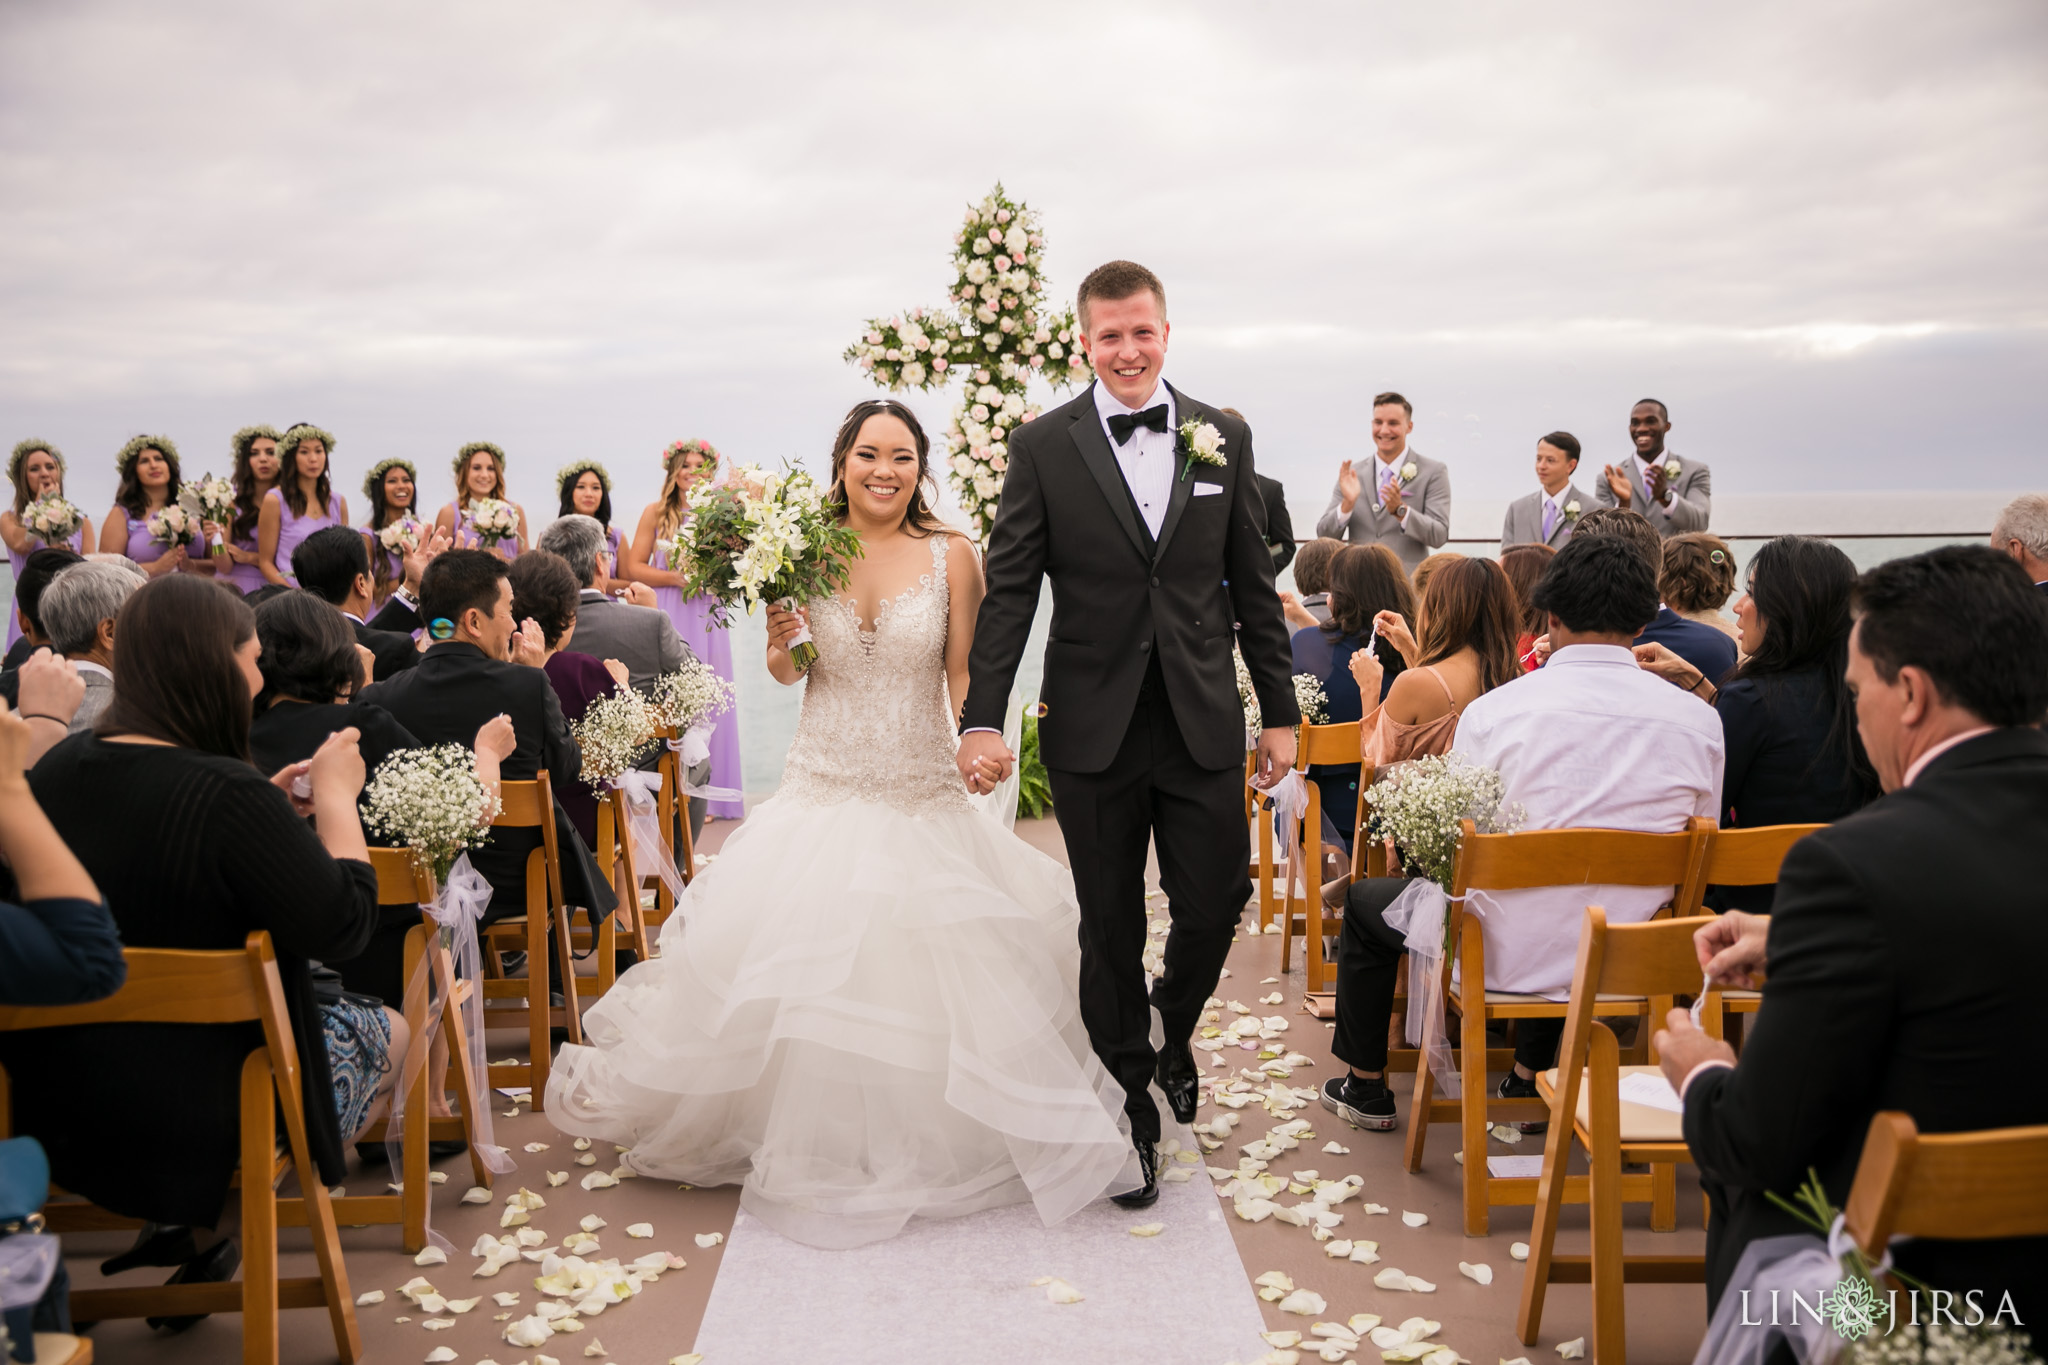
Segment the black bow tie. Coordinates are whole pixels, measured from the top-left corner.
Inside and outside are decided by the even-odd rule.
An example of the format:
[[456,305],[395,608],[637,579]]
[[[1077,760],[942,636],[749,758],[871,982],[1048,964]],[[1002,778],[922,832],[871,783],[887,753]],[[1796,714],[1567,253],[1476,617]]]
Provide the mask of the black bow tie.
[[1133,431],[1139,427],[1144,427],[1163,434],[1168,430],[1168,407],[1164,404],[1160,404],[1139,412],[1130,414],[1110,414],[1107,420],[1109,430],[1119,446],[1127,443]]

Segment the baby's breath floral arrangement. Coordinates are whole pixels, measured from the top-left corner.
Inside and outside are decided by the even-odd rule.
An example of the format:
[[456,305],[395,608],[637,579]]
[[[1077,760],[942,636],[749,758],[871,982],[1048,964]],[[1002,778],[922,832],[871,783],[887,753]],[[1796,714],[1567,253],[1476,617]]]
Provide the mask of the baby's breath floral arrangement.
[[735,699],[734,686],[715,672],[709,664],[700,659],[690,658],[676,671],[660,675],[654,680],[648,704],[650,723],[656,729],[671,729],[679,734],[694,726],[708,721],[730,709]]
[[1304,723],[1315,725],[1326,723],[1328,699],[1321,681],[1312,674],[1299,673],[1294,675],[1292,680],[1298,708]]
[[1007,440],[1016,427],[1040,412],[1025,396],[1034,375],[1057,387],[1089,383],[1094,375],[1077,343],[1079,329],[1071,307],[1053,311],[1045,301],[1044,241],[1038,214],[1007,195],[1000,183],[981,201],[968,207],[951,259],[956,278],[944,306],[870,319],[844,356],[889,391],[938,389],[961,377],[964,388],[948,432],[948,475],[961,506],[984,538],[992,525],[1007,464]]
[[[187,512],[201,521],[223,526],[231,525],[236,509],[236,493],[232,481],[209,472],[198,479],[183,484],[178,496],[178,503]],[[226,552],[225,542],[216,542],[211,553],[224,557]]]
[[471,502],[468,511],[469,525],[481,548],[489,549],[502,540],[515,538],[519,528],[518,514],[511,504],[497,499],[485,498]]
[[600,697],[589,706],[583,718],[570,726],[582,754],[581,778],[594,789],[612,785],[634,765],[635,758],[650,740],[654,726],[647,701],[637,692],[627,689],[617,694]]
[[153,542],[169,546],[191,543],[197,535],[199,519],[178,503],[174,502],[149,515],[145,524]]
[[23,511],[22,522],[27,530],[47,545],[56,546],[66,541],[78,530],[84,519],[83,511],[57,493],[48,493],[37,498]]
[[364,823],[370,830],[397,838],[410,848],[421,865],[431,870],[438,886],[445,881],[457,857],[466,850],[481,846],[489,837],[490,824],[502,807],[496,791],[488,790],[476,774],[473,753],[458,744],[393,751],[378,768],[365,790],[361,804]]
[[168,437],[157,435],[139,435],[126,442],[117,452],[114,463],[117,475],[126,478],[130,464],[146,449],[156,449],[162,453],[175,470],[180,462],[176,446]]
[[[1255,746],[1262,724],[1262,712],[1252,679],[1239,649],[1233,648],[1233,662],[1246,731],[1246,746],[1248,751]],[[1298,708],[1305,724],[1321,724],[1326,722],[1328,699],[1321,681],[1310,673],[1293,674],[1292,681]]]
[[290,478],[290,462],[295,459],[300,447],[305,441],[314,440],[320,441],[326,454],[332,458],[336,444],[336,438],[329,432],[310,423],[295,423],[278,441],[279,456],[287,463],[283,478]]
[[586,472],[595,473],[599,478],[602,490],[608,494],[612,489],[612,481],[606,468],[594,459],[581,459],[564,466],[557,471],[555,475],[558,497],[563,494]]
[[[741,605],[749,615],[760,601],[794,604],[830,596],[846,584],[851,560],[862,553],[858,535],[839,523],[827,499],[807,472],[791,468],[774,474],[742,464],[724,484],[696,483],[687,494],[691,515],[672,540],[669,561],[684,577],[683,596],[708,595],[716,601],[715,622],[729,625],[728,610]],[[816,649],[802,633],[791,644],[791,658],[801,672],[816,658]]]
[[1519,804],[1503,808],[1504,780],[1496,770],[1471,764],[1455,752],[1392,765],[1365,793],[1373,809],[1366,829],[1370,838],[1394,842],[1405,865],[1448,890],[1462,836],[1461,821],[1471,819],[1480,833],[1508,833],[1520,828],[1525,815]]

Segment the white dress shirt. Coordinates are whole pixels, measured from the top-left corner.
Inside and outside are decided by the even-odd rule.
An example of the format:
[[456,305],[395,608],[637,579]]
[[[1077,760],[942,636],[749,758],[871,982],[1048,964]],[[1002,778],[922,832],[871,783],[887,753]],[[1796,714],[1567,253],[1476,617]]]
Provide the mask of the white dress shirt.
[[[1718,816],[1726,748],[1717,711],[1638,667],[1628,648],[1575,644],[1553,652],[1546,666],[1481,696],[1465,708],[1452,747],[1472,763],[1498,770],[1505,781],[1504,803],[1522,805],[1526,830],[1587,827],[1675,833],[1693,816]],[[1483,928],[1488,988],[1566,999],[1586,906],[1601,904],[1611,923],[1645,922],[1672,895],[1673,887],[1576,886],[1482,893],[1477,906]]]
[[[1155,541],[1160,533],[1176,474],[1177,409],[1172,392],[1161,379],[1150,396],[1136,407],[1128,407],[1110,393],[1106,386],[1098,381],[1094,388],[1095,402],[1104,433],[1149,532]],[[1163,403],[1167,409],[1167,431],[1160,433],[1143,426],[1134,429],[1124,444],[1119,445],[1108,424],[1110,415],[1133,414]]]

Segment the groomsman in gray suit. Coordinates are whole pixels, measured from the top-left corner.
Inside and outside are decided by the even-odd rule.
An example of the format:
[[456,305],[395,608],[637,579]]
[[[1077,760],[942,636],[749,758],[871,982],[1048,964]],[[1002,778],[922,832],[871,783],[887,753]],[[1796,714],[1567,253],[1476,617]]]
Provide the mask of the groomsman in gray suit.
[[1371,430],[1377,456],[1364,471],[1355,468],[1352,460],[1343,461],[1333,499],[1316,524],[1316,535],[1363,544],[1387,544],[1410,574],[1432,549],[1443,546],[1448,536],[1451,496],[1446,466],[1410,450],[1406,442],[1413,425],[1411,404],[1398,392],[1384,392],[1373,399]]
[[1604,481],[1595,488],[1600,503],[1637,511],[1647,518],[1662,538],[1708,530],[1711,499],[1710,473],[1707,464],[1668,452],[1665,439],[1672,427],[1666,406],[1657,399],[1643,399],[1632,407],[1629,426],[1636,453],[1634,460],[1604,467]]
[[1501,540],[1502,548],[1520,544],[1542,544],[1558,550],[1570,539],[1582,514],[1593,509],[1593,500],[1572,481],[1581,456],[1581,444],[1572,434],[1560,431],[1541,438],[1537,443],[1535,469],[1541,489],[1508,505]]

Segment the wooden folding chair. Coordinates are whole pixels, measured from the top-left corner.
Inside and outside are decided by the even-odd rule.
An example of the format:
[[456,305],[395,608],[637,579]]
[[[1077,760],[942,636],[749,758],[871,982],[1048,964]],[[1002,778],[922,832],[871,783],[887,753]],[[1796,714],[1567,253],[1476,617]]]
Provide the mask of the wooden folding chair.
[[[501,919],[480,931],[487,1027],[505,1028],[526,1025],[530,1057],[526,1063],[492,1068],[490,1085],[530,1085],[533,1110],[541,1113],[551,1062],[550,1029],[558,1022],[567,1029],[570,1042],[582,1042],[572,938],[564,898],[553,802],[547,771],[541,771],[533,781],[501,781],[501,809],[493,828],[539,828],[542,843],[529,854],[526,869],[526,909],[523,915]],[[551,926],[564,1003],[561,1009],[550,1008],[548,958]],[[498,955],[504,951],[523,951],[526,955],[526,980],[506,979]],[[599,971],[611,967],[608,950]],[[493,1007],[498,1000],[518,1003]]]
[[637,866],[630,827],[626,793],[618,789],[600,795],[597,811],[595,860],[619,899],[619,909],[614,912],[625,926],[626,940],[640,962],[652,957],[652,940],[648,926],[648,909],[642,901],[642,877],[655,881],[658,907],[660,895],[668,891],[665,882],[650,869],[643,873]]
[[[467,1144],[474,1184],[489,1188],[493,1178],[476,1148],[472,1103],[490,1103],[483,1086],[473,1074],[459,1008],[477,983],[457,980],[436,926],[429,919],[409,931],[404,946],[404,980],[410,983],[422,958],[428,961],[434,1005],[422,1000],[406,1014],[412,1038],[425,1038],[430,1010],[439,1009],[442,1034],[449,1046],[449,1073],[434,1078],[423,1068],[406,1100],[398,1194],[341,1197],[333,1200],[337,1220],[344,1225],[400,1224],[404,1249],[415,1254],[426,1246],[430,1181],[430,1142],[459,1139]],[[406,849],[370,848],[370,861],[378,876],[379,905],[425,904],[437,893],[432,877]],[[445,1094],[451,1075],[462,1101],[461,1113],[452,1117],[430,1117],[430,1084],[438,1084]],[[384,1142],[390,1133],[388,1118],[373,1123],[357,1138],[358,1142]],[[303,1226],[303,1220],[286,1214],[284,1226]]]
[[1923,1135],[1907,1113],[1887,1110],[1874,1115],[1843,1212],[1845,1229],[1874,1265],[1895,1236],[1964,1240],[2000,1239],[2048,1234],[2048,1125]]
[[[1312,992],[1324,991],[1335,971],[1325,960],[1324,935],[1339,932],[1342,915],[1325,909],[1322,897],[1322,792],[1319,784],[1308,777],[1308,766],[1360,764],[1360,796],[1368,784],[1366,767],[1360,756],[1360,722],[1323,725],[1304,724],[1299,728],[1295,771],[1301,775],[1309,798],[1295,837],[1296,855],[1287,868],[1282,914],[1281,974],[1288,973],[1295,922],[1299,915],[1305,939],[1305,990]],[[1339,821],[1351,821],[1355,837],[1358,812],[1355,807],[1336,816]]]
[[[684,775],[678,752],[668,744],[680,737],[678,731],[671,727],[657,731],[657,737],[664,744],[656,764],[662,780],[657,799],[657,810],[663,837],[683,883],[687,887],[696,876],[694,842],[691,831],[687,797],[683,793]],[[650,941],[675,908],[675,896],[664,883],[657,886],[655,908],[647,918]]]
[[[1568,1005],[1538,996],[1487,990],[1481,919],[1464,913],[1463,899],[1471,892],[1596,884],[1675,887],[1673,904],[1694,904],[1713,820],[1694,816],[1684,831],[1665,835],[1605,829],[1568,829],[1480,835],[1472,821],[1464,821],[1448,911],[1450,952],[1442,966],[1444,998],[1461,1019],[1458,1048],[1461,1097],[1442,1101],[1434,1097],[1434,1078],[1427,1064],[1417,1066],[1405,1156],[1406,1170],[1419,1171],[1430,1122],[1458,1120],[1463,1140],[1464,1223],[1468,1237],[1487,1234],[1490,1206],[1531,1204],[1537,1195],[1537,1177],[1493,1177],[1487,1166],[1487,1134],[1495,1118],[1537,1119],[1547,1116],[1548,1106],[1540,1099],[1501,1099],[1490,1092],[1485,1028],[1490,1019],[1565,1018]],[[1624,1185],[1631,1199],[1652,1198],[1648,1181],[1656,1179],[1651,1226],[1666,1231],[1676,1227],[1675,1183],[1666,1167],[1650,1176],[1626,1176]],[[1607,1017],[1648,1018],[1648,1004],[1640,995],[1595,1000],[1594,1013]]]
[[[1646,1164],[1674,1175],[1677,1163],[1690,1161],[1679,1114],[1621,1099],[1621,1078],[1632,1073],[1661,1074],[1655,1065],[1622,1066],[1616,1034],[1596,1017],[1601,998],[1646,998],[1651,1021],[1661,1021],[1677,996],[1698,993],[1702,982],[1693,934],[1712,917],[1654,920],[1639,924],[1608,925],[1604,909],[1594,905],[1586,910],[1557,1068],[1540,1074],[1536,1085],[1550,1107],[1551,1121],[1546,1140],[1517,1325],[1521,1342],[1534,1345],[1549,1284],[1590,1283],[1593,1301],[1592,1357],[1605,1365],[1625,1362],[1624,1285],[1629,1282],[1705,1283],[1704,1255],[1624,1255],[1622,1246],[1623,1164]],[[1567,1200],[1589,1202],[1590,1255],[1558,1255],[1555,1246],[1560,1207]],[[1718,1039],[1722,1024],[1719,991],[1709,990],[1702,1001],[1701,1028]],[[1590,1176],[1567,1173],[1574,1138],[1588,1153]]]
[[[264,1041],[244,1059],[240,1089],[241,1282],[72,1290],[72,1316],[82,1323],[118,1318],[241,1312],[244,1365],[274,1365],[279,1357],[281,1308],[326,1307],[340,1360],[351,1365],[363,1354],[332,1204],[311,1154],[303,1105],[299,1060],[269,934],[251,932],[242,951],[126,950],[127,983],[110,998],[86,1005],[0,1009],[0,1030],[21,1030],[99,1024],[225,1024],[261,1022]],[[138,1228],[140,1223],[77,1199],[46,1205],[47,1227],[53,1232]],[[280,1278],[277,1227],[287,1224],[309,1226],[319,1273],[313,1277]],[[0,1137],[12,1131],[11,1101],[4,1070],[0,1070]],[[296,1172],[302,1193],[298,1199],[279,1199],[276,1188],[287,1172]],[[278,1151],[276,1119],[282,1112],[288,1147]]]
[[[1793,845],[1813,832],[1827,827],[1823,824],[1790,824],[1738,830],[1717,830],[1710,841],[1707,861],[1700,887],[1703,896],[1708,885],[1745,886],[1776,883],[1783,861]],[[1729,990],[1723,993],[1723,1011],[1733,1014],[1753,1014],[1761,1007],[1761,992],[1756,990]],[[1679,907],[1679,914],[1698,913],[1701,907]]]

